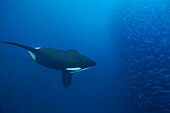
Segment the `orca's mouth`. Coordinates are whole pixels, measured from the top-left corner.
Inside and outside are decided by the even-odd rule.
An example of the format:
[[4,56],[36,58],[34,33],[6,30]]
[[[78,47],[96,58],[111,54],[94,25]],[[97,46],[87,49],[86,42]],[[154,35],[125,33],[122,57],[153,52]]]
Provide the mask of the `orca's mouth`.
[[94,61],[92,61],[91,66],[95,66],[97,63]]
[[94,66],[97,64],[94,60]]

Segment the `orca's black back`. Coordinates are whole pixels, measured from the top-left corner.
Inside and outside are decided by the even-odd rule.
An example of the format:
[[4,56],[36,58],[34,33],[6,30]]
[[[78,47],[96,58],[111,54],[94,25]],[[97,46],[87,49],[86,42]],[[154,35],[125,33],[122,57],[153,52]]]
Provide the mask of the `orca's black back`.
[[67,67],[71,67],[80,66],[78,65],[77,65],[76,61],[78,56],[80,55],[76,54],[73,54],[69,51],[62,50],[53,48],[40,48],[39,50],[38,48],[38,53],[36,55],[36,62],[44,66],[55,69],[62,70],[66,69]]

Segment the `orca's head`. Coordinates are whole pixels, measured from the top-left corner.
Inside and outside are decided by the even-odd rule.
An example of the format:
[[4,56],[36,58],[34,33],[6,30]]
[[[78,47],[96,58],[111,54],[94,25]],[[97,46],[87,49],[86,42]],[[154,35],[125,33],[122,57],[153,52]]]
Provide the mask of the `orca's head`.
[[69,67],[71,68],[66,68],[66,70],[73,72],[71,73],[82,71],[90,68],[96,65],[96,62],[82,55],[80,55],[76,57],[74,61],[74,66]]
[[88,68],[96,65],[96,62],[86,57],[81,55],[78,60],[79,60],[80,64],[79,64],[82,69],[84,68]]

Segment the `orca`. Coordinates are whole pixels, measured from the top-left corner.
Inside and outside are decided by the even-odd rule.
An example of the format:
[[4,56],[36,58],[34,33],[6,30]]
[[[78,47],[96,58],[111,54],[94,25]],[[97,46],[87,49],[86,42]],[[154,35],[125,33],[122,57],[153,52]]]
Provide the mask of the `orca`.
[[73,73],[85,70],[91,67],[96,65],[96,62],[92,60],[87,57],[80,54],[79,53],[78,51],[74,49],[64,50],[57,49],[53,48],[42,48],[40,47],[34,48],[20,44],[12,42],[3,41],[2,43],[10,44],[13,45],[21,47],[27,50],[28,50],[29,55],[32,60],[37,63],[41,65],[52,69],[61,70],[62,72],[62,82],[64,87],[66,87],[70,86],[72,79],[72,77]]

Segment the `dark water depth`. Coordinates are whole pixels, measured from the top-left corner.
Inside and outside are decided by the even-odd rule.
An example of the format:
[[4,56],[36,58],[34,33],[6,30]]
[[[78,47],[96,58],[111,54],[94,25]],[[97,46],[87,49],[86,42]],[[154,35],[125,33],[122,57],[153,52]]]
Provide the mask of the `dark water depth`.
[[65,0],[0,0],[0,41],[9,41],[16,42],[33,47],[48,47],[66,50],[71,49],[76,49],[82,54],[96,61],[97,65],[87,70],[81,72],[75,73],[70,87],[65,88],[62,84],[61,71],[49,69],[41,66],[35,63],[30,59],[26,50],[10,45],[0,44],[0,113],[169,113],[170,111],[170,0]]

